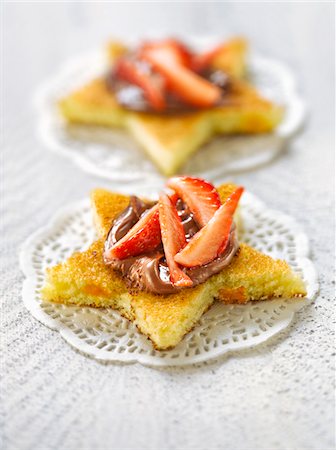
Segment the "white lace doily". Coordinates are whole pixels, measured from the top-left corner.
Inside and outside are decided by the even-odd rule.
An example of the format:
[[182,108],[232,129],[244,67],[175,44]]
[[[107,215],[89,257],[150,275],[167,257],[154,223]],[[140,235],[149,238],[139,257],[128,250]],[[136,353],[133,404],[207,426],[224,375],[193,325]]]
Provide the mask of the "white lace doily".
[[[38,114],[38,133],[48,148],[71,159],[87,172],[111,180],[113,188],[122,185],[129,193],[134,192],[134,188],[141,182],[142,195],[152,191],[162,184],[162,176],[141,148],[123,130],[75,125],[67,126],[57,110],[57,101],[64,96],[93,78],[105,72],[107,65],[103,52],[94,52],[72,60],[61,69],[54,77],[38,90],[35,98]],[[212,181],[229,173],[255,168],[272,160],[284,147],[286,140],[294,134],[303,122],[305,111],[304,103],[297,93],[293,75],[290,69],[278,61],[251,55],[248,66],[249,79],[264,96],[285,107],[285,117],[274,133],[256,136],[216,137],[193,155],[180,172],[201,176]],[[194,38],[194,46],[203,47]]]
[[292,267],[305,281],[308,292],[307,299],[276,300],[242,305],[225,305],[218,302],[202,317],[199,323],[183,340],[175,349],[161,352],[154,350],[150,341],[138,332],[136,327],[113,310],[64,306],[41,301],[40,290],[44,282],[46,268],[66,259],[75,251],[85,250],[95,238],[88,199],[63,209],[46,227],[38,231],[26,241],[22,248],[20,259],[21,266],[26,278],[23,287],[23,299],[26,306],[35,318],[52,329],[57,330],[68,343],[78,350],[98,360],[128,362],[139,362],[146,365],[161,366],[182,365],[196,363],[215,358],[225,353],[254,346],[265,341],[287,327],[291,321],[296,310],[314,297],[318,288],[317,277],[313,264],[308,258],[309,251],[307,238],[293,219],[283,214],[266,208],[264,204],[249,193],[245,193],[241,201],[241,213],[244,226],[240,240],[274,257],[287,260]]

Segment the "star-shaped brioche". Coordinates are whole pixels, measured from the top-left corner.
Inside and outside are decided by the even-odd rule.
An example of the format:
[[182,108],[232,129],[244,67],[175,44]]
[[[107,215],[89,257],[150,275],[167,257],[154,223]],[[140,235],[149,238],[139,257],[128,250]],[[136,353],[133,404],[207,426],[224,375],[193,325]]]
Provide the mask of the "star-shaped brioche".
[[[184,289],[174,294],[166,295],[157,295],[142,291],[136,291],[129,288],[119,273],[103,263],[104,242],[113,221],[128,205],[129,197],[101,189],[96,189],[90,194],[95,226],[99,237],[86,251],[74,254],[66,261],[48,269],[45,284],[42,290],[42,300],[72,305],[113,308],[117,310],[125,317],[136,324],[139,330],[150,338],[155,348],[162,350],[175,347],[190,330],[196,325],[200,318],[216,299],[226,303],[245,303],[249,301],[264,300],[278,297],[289,298],[307,295],[304,283],[291,269],[285,261],[274,259],[241,242],[238,252],[228,267],[196,287]],[[223,184],[218,189],[222,203],[235,191],[236,186],[231,184]]]
[[[222,70],[230,76],[230,88],[225,95],[225,101],[223,105],[187,113],[164,114],[142,113],[127,110],[119,105],[112,91],[108,87],[105,78],[97,78],[59,101],[60,112],[69,124],[79,124],[103,126],[114,128],[121,128],[128,132],[143,149],[163,174],[169,176],[177,172],[194,152],[217,135],[269,133],[281,122],[283,115],[283,108],[262,97],[251,84],[244,80],[246,64],[246,42],[241,39],[233,39],[225,44],[221,51],[217,54],[212,63],[213,67]],[[108,49],[111,64],[128,49],[122,43],[110,42]]]

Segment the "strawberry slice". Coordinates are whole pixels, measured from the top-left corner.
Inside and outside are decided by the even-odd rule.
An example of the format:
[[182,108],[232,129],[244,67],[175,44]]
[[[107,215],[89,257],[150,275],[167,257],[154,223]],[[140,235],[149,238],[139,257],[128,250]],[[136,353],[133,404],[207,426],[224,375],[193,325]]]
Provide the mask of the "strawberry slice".
[[193,282],[181,269],[175,261],[174,257],[186,244],[186,239],[183,226],[176,209],[173,205],[169,197],[165,194],[161,194],[159,200],[159,213],[162,241],[166,259],[170,273],[170,280],[174,286],[185,287],[192,286]]
[[165,42],[169,44],[178,52],[179,52],[180,58],[180,62],[185,66],[190,68],[193,57],[193,55],[189,48],[183,43],[177,39],[170,39]]
[[131,58],[119,58],[115,65],[114,72],[117,78],[126,81],[139,87],[143,90],[144,95],[153,108],[158,111],[164,110],[166,105],[165,98],[165,83],[163,78],[159,75],[150,73],[150,69],[145,63],[130,59]]
[[161,240],[159,213],[160,212],[157,204],[147,211],[139,220],[128,232],[124,237],[117,242],[112,247],[105,249],[104,258],[107,261],[115,259],[123,259],[152,251],[160,244]]
[[177,48],[169,44],[162,43],[143,48],[142,57],[146,60],[151,63],[154,68],[166,78],[170,90],[176,94],[188,104],[198,107],[211,107],[215,105],[220,101],[222,93],[221,89],[211,83],[190,70],[185,66],[181,59],[181,55]]
[[228,241],[233,220],[233,215],[244,189],[239,186],[231,195],[227,200],[215,213],[208,223],[197,233],[193,237],[189,242],[174,258],[177,263],[187,267],[192,267],[204,265],[212,261],[224,251]]
[[175,38],[170,38],[158,42],[154,42],[148,41],[142,44],[142,45],[139,49],[138,54],[140,59],[146,58],[146,52],[152,49],[169,48],[175,56],[176,62],[182,65],[190,68],[194,57],[193,53],[190,50],[186,45],[179,40]]
[[170,199],[173,206],[176,207],[177,201],[178,201],[180,197],[179,196],[175,191],[174,193],[169,196]]
[[207,68],[211,65],[215,57],[225,48],[225,44],[221,44],[206,52],[199,54],[194,55],[191,61],[191,69],[197,72],[201,72]]
[[168,180],[167,185],[177,193],[188,206],[190,210],[193,214],[196,221],[200,227],[205,226],[213,216],[216,211],[221,205],[219,194],[212,184],[202,179],[194,177],[184,176],[174,177]]

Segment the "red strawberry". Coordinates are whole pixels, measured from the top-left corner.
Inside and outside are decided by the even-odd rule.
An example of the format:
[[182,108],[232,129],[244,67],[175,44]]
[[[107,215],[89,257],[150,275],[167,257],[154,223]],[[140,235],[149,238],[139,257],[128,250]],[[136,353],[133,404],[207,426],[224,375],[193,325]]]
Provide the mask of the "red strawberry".
[[204,226],[212,217],[221,204],[220,198],[218,192],[212,184],[202,179],[188,176],[181,176],[179,177],[174,177],[168,180],[167,185],[177,193],[188,206],[193,214],[196,221],[200,227]]
[[180,60],[184,66],[189,67],[191,66],[193,55],[189,48],[183,43],[180,41],[176,39],[169,39],[167,42],[171,45],[179,52],[180,56]]
[[176,207],[177,202],[179,199],[180,198],[178,194],[176,192],[172,194],[169,197],[174,207]]
[[123,259],[145,253],[153,250],[160,244],[161,240],[159,214],[159,209],[157,204],[144,214],[136,224],[129,230],[127,234],[110,248],[105,250],[104,257],[107,261],[114,259]]
[[231,227],[233,219],[233,214],[237,206],[244,189],[239,186],[227,200],[215,213],[208,223],[197,233],[193,237],[189,242],[174,258],[177,263],[187,267],[192,267],[204,265],[212,261],[222,253],[228,242]]
[[201,72],[211,65],[215,57],[225,48],[225,44],[221,44],[209,51],[200,54],[194,55],[191,61],[191,66],[193,70],[197,72]]
[[169,38],[164,40],[155,42],[148,41],[142,44],[138,52],[139,58],[146,57],[146,53],[148,50],[161,48],[165,47],[166,48],[170,48],[173,53],[174,53],[176,58],[176,62],[190,68],[194,56],[187,46],[176,38]]
[[165,85],[164,80],[159,74],[151,74],[149,68],[141,62],[128,58],[120,58],[116,63],[114,71],[116,76],[120,79],[124,80],[141,88],[148,101],[155,110],[160,111],[164,109],[166,105],[165,98]]
[[177,95],[187,103],[199,107],[210,107],[215,105],[220,101],[222,93],[219,88],[190,70],[184,64],[180,53],[176,47],[168,44],[162,43],[162,45],[157,44],[143,49],[142,56],[145,60],[151,63],[154,68],[166,78],[170,90]]
[[190,286],[193,284],[191,279],[183,272],[174,260],[174,256],[186,245],[186,239],[183,226],[176,209],[173,205],[169,197],[165,194],[161,194],[159,200],[159,212],[160,222],[162,241],[166,259],[170,273],[170,280],[174,286],[185,287]]

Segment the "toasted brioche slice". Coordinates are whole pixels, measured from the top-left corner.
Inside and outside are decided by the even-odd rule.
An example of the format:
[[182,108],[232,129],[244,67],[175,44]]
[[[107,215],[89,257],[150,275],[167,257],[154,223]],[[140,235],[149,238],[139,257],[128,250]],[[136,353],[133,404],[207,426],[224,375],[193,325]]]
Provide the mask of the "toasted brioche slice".
[[[131,134],[135,140],[147,153],[163,174],[169,176],[175,173],[185,163],[189,156],[216,134],[253,133],[263,133],[272,131],[280,122],[283,116],[283,109],[260,96],[254,88],[241,79],[245,71],[246,49],[246,42],[241,39],[236,39],[229,42],[215,58],[214,65],[232,75],[230,89],[225,98],[225,102],[223,106],[191,113],[163,115],[131,112],[121,107],[117,102],[113,94],[108,88],[104,79],[96,79],[85,86],[65,97],[59,103],[61,113],[68,123],[74,123],[112,127],[121,127]],[[109,59],[112,61],[128,49],[119,42],[111,42],[108,47]]]
[[[67,261],[47,270],[46,284],[42,290],[42,298],[47,301],[83,306],[110,307],[116,309],[127,318],[135,323],[141,332],[149,337],[157,349],[162,350],[176,346],[183,337],[198,321],[202,315],[211,305],[216,297],[226,303],[245,303],[251,300],[258,300],[276,297],[285,297],[304,296],[306,292],[303,282],[295,275],[285,261],[275,260],[251,248],[245,244],[241,244],[239,252],[228,267],[199,286],[181,291],[175,294],[165,296],[133,291],[128,288],[119,273],[104,264],[102,256],[104,239],[110,228],[114,217],[122,211],[128,203],[128,197],[99,189],[92,192],[91,199],[95,223],[100,238],[86,252],[73,254]],[[222,185],[219,189],[222,201],[234,191],[235,185]]]

